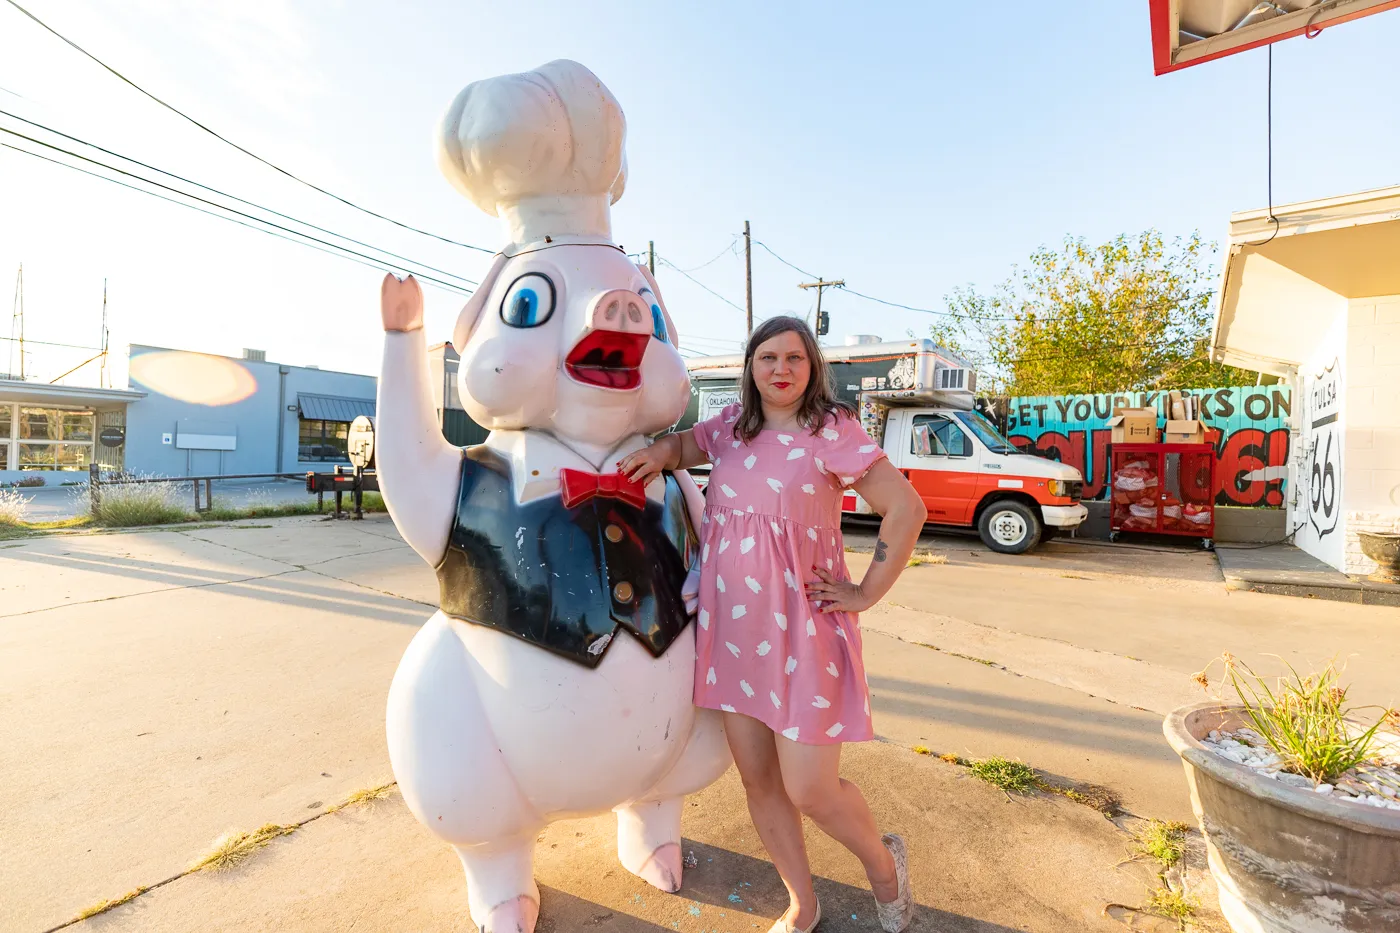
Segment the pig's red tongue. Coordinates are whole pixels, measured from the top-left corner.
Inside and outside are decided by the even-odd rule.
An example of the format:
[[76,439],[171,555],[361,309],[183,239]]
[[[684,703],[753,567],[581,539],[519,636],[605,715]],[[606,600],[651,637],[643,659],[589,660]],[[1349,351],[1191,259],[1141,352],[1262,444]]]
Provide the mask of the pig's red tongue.
[[640,385],[640,365],[650,335],[599,330],[589,333],[571,352],[565,362],[569,375],[579,382],[600,387],[623,390],[633,389]]

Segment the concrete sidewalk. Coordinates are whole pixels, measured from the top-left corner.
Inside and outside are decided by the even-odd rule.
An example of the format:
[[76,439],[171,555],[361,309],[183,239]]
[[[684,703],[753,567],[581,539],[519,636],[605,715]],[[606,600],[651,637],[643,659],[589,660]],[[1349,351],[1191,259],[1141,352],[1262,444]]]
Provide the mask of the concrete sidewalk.
[[1376,582],[1368,579],[1349,577],[1292,544],[1279,544],[1266,547],[1217,547],[1217,554],[1227,587],[1236,590],[1332,600],[1377,606],[1400,607],[1400,585]]
[[[176,878],[81,926],[95,930],[467,930],[464,883],[454,855],[415,824],[396,799],[315,819],[227,873],[181,874],[222,832],[307,820],[354,791],[390,780],[383,735],[384,697],[401,652],[437,601],[436,579],[381,514],[359,522],[293,518],[172,531],[54,536],[7,542],[0,552],[0,743],[13,803],[0,814],[0,927],[30,933],[52,929],[100,901]],[[1073,932],[1119,928],[1102,913],[1107,903],[1142,903],[1153,874],[1142,863],[1126,863],[1128,836],[1097,812],[1054,796],[1008,797],[956,766],[910,752],[913,745],[966,755],[1019,757],[1063,779],[1108,785],[1137,816],[1191,819],[1183,773],[1160,735],[1161,713],[1196,695],[1188,676],[1224,647],[1248,658],[1267,650],[1314,659],[1364,649],[1348,672],[1359,702],[1386,699],[1400,648],[1389,609],[1226,592],[1209,554],[1169,555],[1054,544],[1026,560],[991,555],[973,541],[929,539],[949,560],[908,570],[885,604],[862,617],[876,726],[885,741],[848,747],[843,772],[865,789],[882,824],[908,833],[914,850],[921,930]],[[611,817],[553,826],[541,838],[538,875],[545,897],[541,930],[765,930],[782,908],[782,890],[754,835],[733,771],[686,808],[686,845],[699,859],[679,897],[656,893],[617,866]],[[814,830],[808,837],[831,931],[875,929],[870,896],[853,858]]]

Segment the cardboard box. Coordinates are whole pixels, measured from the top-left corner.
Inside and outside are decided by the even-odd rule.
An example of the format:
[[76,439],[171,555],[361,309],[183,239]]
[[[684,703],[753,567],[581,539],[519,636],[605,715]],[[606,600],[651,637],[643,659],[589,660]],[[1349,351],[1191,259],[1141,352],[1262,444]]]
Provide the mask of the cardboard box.
[[1197,444],[1206,443],[1205,425],[1198,420],[1168,420],[1162,442],[1172,444]]
[[1113,416],[1106,423],[1111,430],[1111,443],[1157,443],[1160,438],[1158,423],[1158,411],[1154,408],[1115,408]]

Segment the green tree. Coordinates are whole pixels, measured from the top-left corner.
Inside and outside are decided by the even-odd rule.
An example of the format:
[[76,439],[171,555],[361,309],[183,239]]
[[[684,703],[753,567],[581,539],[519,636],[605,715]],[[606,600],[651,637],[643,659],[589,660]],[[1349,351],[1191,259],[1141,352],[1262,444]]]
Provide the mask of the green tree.
[[1026,266],[1015,266],[1010,277],[987,294],[962,286],[946,299],[950,315],[931,329],[933,338],[978,366],[980,391],[993,394],[1026,395],[1114,392],[1149,388],[1194,387],[1252,383],[1256,375],[1208,361],[1214,291],[1213,244],[1204,244],[1198,234],[1168,242],[1154,229],[1135,236],[1122,235],[1095,247],[1080,238],[1067,237],[1059,250],[1037,249]]

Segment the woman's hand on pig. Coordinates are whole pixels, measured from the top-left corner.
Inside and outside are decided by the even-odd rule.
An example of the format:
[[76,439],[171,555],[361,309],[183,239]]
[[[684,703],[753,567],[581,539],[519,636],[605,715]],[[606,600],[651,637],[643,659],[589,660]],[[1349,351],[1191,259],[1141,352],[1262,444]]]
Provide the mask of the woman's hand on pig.
[[401,281],[391,273],[385,276],[381,288],[381,312],[383,327],[386,332],[405,332],[421,329],[423,325],[423,299],[420,286],[412,275]]
[[659,439],[650,446],[642,448],[627,455],[618,464],[618,471],[631,480],[645,486],[667,469],[671,468],[675,458],[670,435]]

